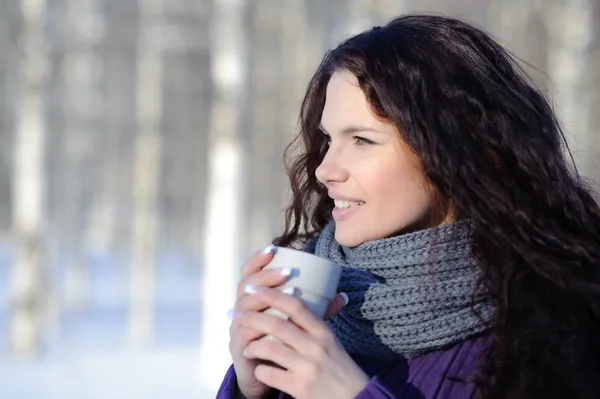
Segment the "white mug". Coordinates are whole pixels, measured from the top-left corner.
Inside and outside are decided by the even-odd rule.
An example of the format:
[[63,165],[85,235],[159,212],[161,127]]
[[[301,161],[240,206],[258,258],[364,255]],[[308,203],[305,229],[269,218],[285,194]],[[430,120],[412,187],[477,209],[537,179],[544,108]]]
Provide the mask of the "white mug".
[[[328,306],[335,297],[342,270],[341,266],[324,258],[305,252],[288,248],[282,248],[278,247],[270,263],[263,269],[282,268],[292,268],[292,273],[284,284],[278,288],[282,290],[286,287],[293,287],[295,296],[299,298],[317,317],[323,318]],[[264,312],[288,319],[288,315],[269,307]],[[275,339],[273,336],[267,335],[262,339]]]

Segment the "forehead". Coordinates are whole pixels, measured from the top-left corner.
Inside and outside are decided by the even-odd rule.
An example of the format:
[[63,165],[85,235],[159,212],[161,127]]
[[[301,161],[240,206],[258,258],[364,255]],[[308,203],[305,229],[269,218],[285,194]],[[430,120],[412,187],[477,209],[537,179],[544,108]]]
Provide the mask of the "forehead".
[[357,78],[351,73],[347,71],[340,71],[333,74],[327,86],[326,99],[322,117],[322,124],[327,127],[336,127],[340,124],[364,122],[373,120],[375,117],[363,92],[359,86]]
[[357,78],[350,71],[338,71],[333,74],[327,86],[326,100],[321,119],[321,125],[326,131],[335,133],[347,130],[351,127],[356,126],[361,126],[373,130],[392,134],[396,135],[396,129],[393,124],[377,116],[359,85]]

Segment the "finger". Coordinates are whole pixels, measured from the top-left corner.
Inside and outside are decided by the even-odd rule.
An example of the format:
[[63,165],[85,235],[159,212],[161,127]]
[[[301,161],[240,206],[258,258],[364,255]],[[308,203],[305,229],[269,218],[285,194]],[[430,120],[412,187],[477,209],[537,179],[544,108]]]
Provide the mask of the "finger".
[[292,321],[302,329],[311,334],[323,335],[328,328],[323,321],[318,319],[316,315],[304,305],[300,299],[292,295],[287,294],[275,289],[258,286],[247,286],[245,289],[248,294],[252,295],[269,306],[284,313],[289,316]]
[[243,356],[249,359],[257,359],[270,361],[288,370],[293,370],[297,369],[302,357],[298,352],[278,341],[270,338],[263,338],[263,339],[252,341],[243,351]]
[[263,270],[257,272],[243,279],[238,283],[237,292],[237,298],[240,299],[246,294],[244,291],[246,286],[250,284],[254,286],[259,286],[276,287],[284,284],[293,272],[293,268],[282,267],[284,268],[278,268]]
[[[235,318],[236,312],[242,311],[246,311],[263,312],[270,307],[263,302],[262,302],[257,298],[251,295],[244,295],[236,301],[234,308],[229,310],[227,315],[230,320],[234,320]],[[239,325],[235,323],[231,323],[229,331],[232,338],[236,334],[239,329]],[[277,288],[276,289],[284,291],[285,287]]]
[[330,304],[329,304],[324,317],[325,320],[328,320],[338,314],[348,302],[348,298],[347,294],[343,293],[338,293],[335,297]]
[[234,318],[233,323],[238,325],[242,328],[248,328],[259,332],[265,335],[272,335],[278,339],[284,344],[299,352],[314,345],[309,335],[296,325],[289,321],[280,317],[271,314],[248,311],[236,311]]
[[234,306],[234,310],[254,311],[261,312],[268,308],[268,305],[261,301],[257,298],[253,296],[249,295],[243,295],[237,300]]
[[264,364],[258,364],[254,371],[255,378],[266,385],[285,393],[293,397],[297,397],[294,393],[294,388],[296,384],[293,372]]
[[246,277],[261,270],[271,261],[273,256],[277,249],[274,245],[270,245],[262,250],[255,253],[248,261],[243,267],[241,272],[242,278]]
[[231,354],[236,357],[241,355],[243,350],[248,346],[248,344],[264,336],[265,334],[259,331],[253,330],[253,329],[241,326],[233,322],[230,327],[230,336],[229,349]]

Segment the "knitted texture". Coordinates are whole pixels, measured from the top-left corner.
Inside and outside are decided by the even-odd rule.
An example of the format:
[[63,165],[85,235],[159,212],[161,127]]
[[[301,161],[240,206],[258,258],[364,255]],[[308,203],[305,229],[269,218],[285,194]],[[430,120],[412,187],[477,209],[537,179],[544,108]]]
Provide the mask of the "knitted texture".
[[345,292],[350,300],[340,313],[329,321],[330,326],[346,350],[351,354],[359,354],[383,358],[401,357],[412,358],[457,343],[486,330],[492,314],[492,309],[487,293],[476,293],[480,272],[471,248],[472,227],[469,221],[464,220],[438,227],[364,243],[354,248],[341,246],[335,239],[335,222],[331,222],[325,227],[316,240],[310,243],[306,249],[343,266],[338,292]]

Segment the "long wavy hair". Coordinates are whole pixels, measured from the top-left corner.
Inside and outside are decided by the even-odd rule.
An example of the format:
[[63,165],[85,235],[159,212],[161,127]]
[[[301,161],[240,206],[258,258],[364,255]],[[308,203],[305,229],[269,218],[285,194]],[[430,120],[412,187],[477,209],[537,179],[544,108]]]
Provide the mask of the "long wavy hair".
[[314,175],[325,154],[328,146],[319,128],[328,82],[335,71],[346,70],[355,75],[374,112],[394,124],[404,140],[421,160],[425,175],[438,194],[439,201],[449,203],[457,214],[470,218],[474,225],[473,247],[483,273],[481,284],[492,298],[496,310],[490,326],[490,339],[475,379],[477,396],[484,398],[600,398],[600,211],[590,189],[578,174],[568,153],[561,127],[549,103],[510,54],[481,30],[459,20],[429,15],[406,15],[350,38],[326,55],[309,83],[300,114],[300,133],[286,151],[293,200],[286,212],[285,231],[273,242],[281,246],[299,246],[319,232],[331,219],[332,201]]

